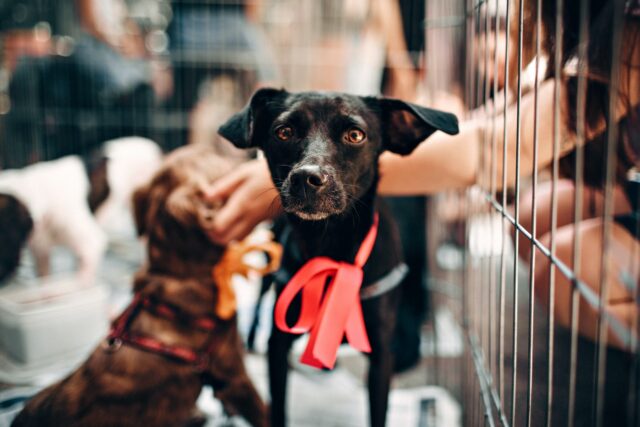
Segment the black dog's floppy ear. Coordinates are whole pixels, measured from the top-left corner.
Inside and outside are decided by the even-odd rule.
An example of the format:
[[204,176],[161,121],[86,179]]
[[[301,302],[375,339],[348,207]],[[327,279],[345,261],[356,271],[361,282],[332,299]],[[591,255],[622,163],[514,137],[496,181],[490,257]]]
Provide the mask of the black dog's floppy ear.
[[247,148],[260,146],[260,142],[256,139],[256,122],[260,114],[264,109],[268,103],[286,94],[285,90],[281,90],[270,88],[262,88],[255,92],[248,104],[239,112],[234,115],[217,130],[219,134],[239,148]]
[[423,141],[438,130],[453,135],[459,133],[457,117],[453,114],[420,106],[395,99],[379,98],[377,100],[381,116],[385,142],[384,148],[392,152],[403,155],[409,154]]

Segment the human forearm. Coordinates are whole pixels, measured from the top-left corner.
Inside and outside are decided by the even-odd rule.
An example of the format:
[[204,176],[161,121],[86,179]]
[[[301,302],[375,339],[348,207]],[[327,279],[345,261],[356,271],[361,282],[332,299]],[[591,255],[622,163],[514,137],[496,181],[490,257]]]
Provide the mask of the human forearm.
[[[505,118],[504,114],[497,115],[494,120],[488,119],[486,123],[486,148],[483,152],[484,157],[485,173],[480,174],[480,184],[488,188],[491,182],[490,170],[493,169],[496,188],[502,188],[503,176],[503,165],[506,170],[506,179],[507,187],[513,187],[516,182],[516,166],[519,166],[519,177],[527,177],[533,173],[534,168],[541,169],[548,166],[553,159],[554,149],[553,145],[555,132],[555,84],[553,80],[548,80],[540,85],[537,99],[539,115],[535,116],[535,93],[531,92],[522,97],[520,104],[520,124],[518,128],[518,108],[516,104],[509,106],[506,112],[506,129],[507,143],[503,144],[505,132]],[[559,116],[559,153],[561,157],[573,148],[575,139],[566,129],[565,123],[566,105],[563,89],[561,96],[561,102],[557,107],[562,109]],[[534,136],[537,136],[537,161],[535,166],[533,162],[536,149]],[[491,134],[495,128],[495,151],[492,151],[493,140]],[[518,148],[518,139],[521,144]],[[502,154],[506,151],[506,157]]]
[[[381,193],[389,195],[431,194],[447,190],[463,188],[477,183],[488,189],[491,184],[491,170],[496,188],[502,188],[503,152],[506,152],[506,176],[507,186],[514,186],[516,179],[516,163],[519,156],[520,176],[528,176],[533,172],[534,138],[534,128],[537,122],[538,149],[537,168],[548,166],[553,158],[554,117],[554,85],[552,80],[541,85],[538,94],[539,114],[536,121],[534,114],[534,95],[531,93],[522,98],[520,106],[520,128],[517,127],[518,110],[516,105],[512,105],[507,109],[506,122],[507,143],[503,144],[505,119],[503,114],[496,115],[494,119],[488,118],[481,118],[464,122],[460,126],[460,133],[455,136],[439,134],[422,144],[410,155],[405,158],[385,152],[380,161],[381,179],[379,188]],[[561,129],[560,154],[573,148],[572,138],[563,125]],[[518,130],[520,134],[520,150],[517,144]]]
[[436,134],[428,141],[423,143],[410,155],[404,157],[390,153],[384,153],[380,159],[380,171],[381,177],[378,191],[385,195],[410,195],[431,194],[447,190],[463,188],[475,183],[478,169],[479,131],[479,125],[475,122],[465,122],[460,125],[460,133],[452,137],[443,133]]

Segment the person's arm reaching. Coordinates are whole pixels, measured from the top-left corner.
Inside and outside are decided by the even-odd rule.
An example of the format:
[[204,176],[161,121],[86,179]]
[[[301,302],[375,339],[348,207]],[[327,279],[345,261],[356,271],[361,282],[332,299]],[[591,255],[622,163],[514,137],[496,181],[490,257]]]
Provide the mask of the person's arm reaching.
[[[419,146],[411,155],[404,157],[386,153],[380,158],[381,177],[378,191],[385,195],[427,195],[447,190],[465,188],[478,182],[480,154],[485,155],[485,162],[489,162],[491,155],[489,148],[481,153],[481,144],[485,130],[489,133],[491,129],[483,129],[482,125],[490,126],[491,120],[483,120],[462,122],[459,135],[451,136],[440,133]],[[268,167],[265,160],[256,160],[247,163],[219,181],[209,192],[210,199],[225,202],[217,216],[211,236],[214,241],[224,243],[245,237],[260,221],[273,217],[281,210],[277,192],[270,178]],[[541,84],[539,92],[539,109],[538,133],[539,137],[538,168],[549,164],[552,158],[553,136],[553,80]],[[527,176],[533,171],[533,93],[523,97],[521,104],[521,176]],[[507,159],[508,185],[515,183],[516,141],[516,106],[511,106],[507,113],[508,128]],[[496,183],[501,186],[502,164],[503,115],[496,116]],[[565,144],[564,151],[572,145]]]
[[[488,171],[492,156],[491,143],[492,119],[482,118],[476,121],[472,120],[461,123],[459,135],[451,136],[441,133],[435,135],[421,145],[409,156],[403,157],[386,152],[380,159],[381,178],[379,188],[380,194],[391,195],[424,195],[437,193],[443,191],[464,188],[477,183],[488,187],[490,178],[480,179],[480,160],[482,155]],[[538,96],[539,107],[538,128],[538,168],[544,167],[551,163],[553,152],[553,111],[554,83],[551,79],[540,85]],[[529,176],[533,170],[534,93],[530,93],[522,98],[520,108],[521,124],[520,173],[521,177]],[[507,186],[515,185],[515,167],[517,156],[516,138],[517,132],[517,106],[512,104],[507,111],[507,142],[506,146]],[[496,146],[495,157],[495,176],[497,187],[502,187],[502,173],[504,116],[500,114],[495,117]],[[573,148],[573,139],[563,126],[561,133],[561,154]],[[481,149],[485,132],[488,147]]]
[[431,194],[450,189],[463,188],[474,184],[478,168],[479,132],[479,126],[473,122],[465,122],[460,124],[460,133],[454,136],[441,133],[432,136],[429,140],[424,142],[411,154],[407,156],[402,156],[388,152],[382,155],[379,162],[380,178],[378,190],[383,195],[420,195]]

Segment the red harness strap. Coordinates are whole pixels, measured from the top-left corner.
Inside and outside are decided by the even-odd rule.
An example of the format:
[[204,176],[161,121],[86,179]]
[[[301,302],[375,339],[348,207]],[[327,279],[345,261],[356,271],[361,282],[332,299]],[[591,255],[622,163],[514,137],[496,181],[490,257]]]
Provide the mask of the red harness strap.
[[[281,331],[298,334],[310,332],[309,342],[300,360],[305,364],[320,368],[334,368],[338,348],[345,335],[352,346],[363,352],[370,352],[371,348],[365,327],[359,292],[363,278],[362,268],[367,261],[375,243],[378,225],[378,214],[375,215],[373,224],[357,253],[353,264],[336,261],[326,257],[317,257],[310,260],[295,274],[286,286],[276,302],[274,313],[275,324]],[[294,326],[288,326],[286,319],[287,310],[299,291],[302,295],[300,314]],[[326,285],[328,278],[332,280]]]
[[[129,326],[137,314],[143,309],[148,311],[159,317],[171,320],[177,319],[176,309],[168,304],[160,303],[155,303],[148,298],[142,298],[138,293],[124,312],[115,321],[107,338],[108,348],[116,350],[123,344],[129,345],[141,350],[157,354],[182,362],[195,365],[200,370],[204,370],[209,362],[213,341],[211,336],[209,342],[204,349],[196,350],[185,347],[165,344],[153,337],[140,334],[132,334],[129,330]],[[213,331],[216,325],[215,321],[209,317],[189,318],[191,326],[204,331]]]
[[[160,303],[154,303],[149,299],[147,298],[142,300],[142,304],[144,308],[160,317],[171,320],[177,320],[176,309],[168,304]],[[202,316],[204,317],[189,318],[190,322],[189,325],[195,328],[205,331],[210,331],[214,329],[215,325],[215,321],[211,317]]]
[[[255,271],[263,275],[278,268],[282,250],[280,246],[272,242],[257,244],[250,244],[245,241],[227,248],[223,257],[213,270],[214,281],[218,287],[218,306],[212,311],[210,316],[205,316],[185,318],[178,315],[178,309],[168,304],[154,301],[148,298],[142,298],[140,294],[136,294],[128,307],[114,322],[106,341],[106,350],[115,351],[124,344],[152,353],[159,354],[177,361],[195,365],[199,371],[206,370],[215,348],[214,335],[210,333],[207,344],[201,349],[195,350],[187,347],[165,344],[153,337],[139,334],[134,334],[129,331],[130,324],[136,315],[143,309],[159,317],[174,321],[187,322],[187,326],[207,332],[212,332],[216,327],[216,319],[224,321],[230,319],[235,313],[235,298],[231,284],[231,276],[236,273],[247,276],[250,271]],[[269,264],[263,268],[256,268],[244,263],[243,258],[248,252],[262,251],[269,255]]]

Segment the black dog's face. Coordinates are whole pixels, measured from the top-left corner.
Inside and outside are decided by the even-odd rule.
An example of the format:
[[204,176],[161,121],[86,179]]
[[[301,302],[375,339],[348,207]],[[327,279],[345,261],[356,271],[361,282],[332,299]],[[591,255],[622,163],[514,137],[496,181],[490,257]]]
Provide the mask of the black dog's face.
[[249,105],[220,128],[219,133],[240,148],[257,146],[263,150],[268,161],[273,180],[280,193],[284,210],[306,220],[320,220],[343,213],[377,182],[377,158],[386,149],[401,154],[408,154],[423,140],[437,130],[457,134],[457,120],[453,115],[405,103],[399,100],[328,93],[289,93],[283,90],[263,89],[255,93]]

